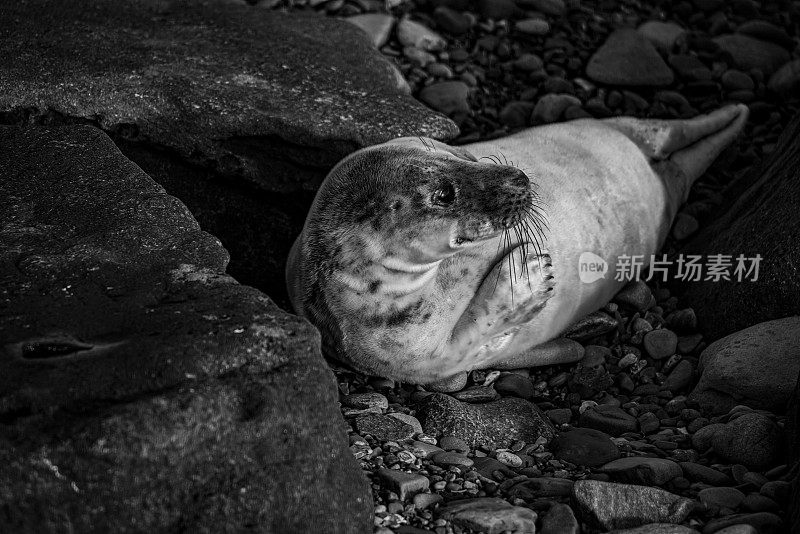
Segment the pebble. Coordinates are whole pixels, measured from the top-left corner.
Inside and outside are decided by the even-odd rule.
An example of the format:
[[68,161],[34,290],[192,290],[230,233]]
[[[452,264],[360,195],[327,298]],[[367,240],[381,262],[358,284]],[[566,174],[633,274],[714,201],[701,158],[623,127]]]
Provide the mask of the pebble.
[[573,485],[572,498],[578,509],[580,517],[585,521],[594,523],[606,530],[635,527],[650,523],[682,523],[694,508],[694,503],[690,500],[657,488],[589,480],[578,480]]
[[660,422],[658,417],[651,412],[646,412],[637,417],[637,419],[639,426],[639,430],[644,434],[650,434],[658,430],[660,426]]
[[434,63],[436,59],[434,55],[430,53],[415,47],[410,46],[403,48],[403,55],[413,64],[423,68],[430,64]]
[[635,432],[639,429],[637,419],[621,408],[614,406],[609,406],[599,405],[588,409],[580,416],[579,421],[580,426],[602,431],[615,437],[627,432]]
[[703,534],[712,534],[732,525],[747,524],[753,526],[759,534],[780,534],[784,532],[784,524],[781,518],[774,514],[765,512],[750,514],[735,514],[715,519],[706,524],[703,530]]
[[715,37],[713,41],[723,50],[730,54],[738,68],[742,70],[759,69],[768,77],[791,59],[788,51],[779,45],[741,34],[732,34]]
[[461,439],[471,446],[492,444],[509,445],[518,439],[533,444],[540,436],[548,442],[555,434],[555,430],[539,408],[526,400],[510,397],[483,404],[466,404],[444,394],[434,394],[427,398],[419,413],[426,433],[434,435],[448,434]]
[[348,407],[358,409],[376,409],[378,413],[388,408],[388,401],[385,395],[374,392],[370,392],[366,393],[351,394],[342,398],[342,404]]
[[612,33],[605,42],[590,59],[586,69],[587,77],[596,82],[625,86],[663,86],[671,84],[674,78],[673,72],[665,63],[649,40],[636,30],[628,29],[619,29]]
[[677,310],[669,314],[666,319],[669,327],[676,332],[681,333],[693,333],[697,328],[697,320],[695,312],[692,308],[685,308],[687,309]]
[[465,453],[469,452],[470,448],[468,444],[463,440],[454,436],[444,435],[439,441],[439,447],[444,450]]
[[445,451],[443,452],[439,452],[430,457],[435,464],[443,466],[456,466],[471,467],[474,463],[474,461],[463,454],[455,452],[449,452]]
[[567,108],[574,105],[580,105],[580,100],[575,96],[568,94],[546,94],[538,100],[532,113],[532,121],[537,124],[547,124],[555,122],[559,119]]
[[483,403],[499,399],[500,395],[495,389],[493,385],[474,385],[452,393],[451,395],[455,398],[463,402],[474,403]]
[[695,448],[702,453],[706,451],[712,447],[714,435],[719,431],[723,429],[726,425],[722,423],[714,423],[697,430],[692,436],[692,443]]
[[502,20],[515,18],[522,12],[513,0],[478,0],[478,9],[482,16],[488,19]]
[[722,508],[730,510],[736,510],[745,498],[744,493],[733,487],[714,487],[704,489],[698,492],[698,499],[705,505],[711,508]]
[[786,99],[794,97],[800,93],[800,58],[785,64],[770,77],[767,85],[770,91]]
[[781,28],[763,20],[748,20],[739,25],[736,30],[737,33],[748,35],[761,40],[776,43],[791,52],[796,46],[795,40],[790,36]]
[[369,414],[358,416],[355,420],[355,428],[358,433],[362,435],[371,435],[381,441],[400,441],[410,439],[415,433],[414,428],[410,425],[388,415]]
[[690,462],[681,462],[679,464],[683,471],[684,476],[693,481],[701,482],[715,486],[725,486],[732,485],[734,482],[730,477],[720,471],[701,464]]
[[676,353],[678,338],[675,333],[668,329],[658,329],[647,333],[643,339],[643,345],[648,355],[654,359],[659,360],[664,359]]
[[556,503],[550,507],[542,519],[539,534],[580,534],[580,526],[571,508],[567,504]]
[[467,32],[471,26],[471,21],[467,16],[446,6],[439,6],[434,10],[433,15],[437,25],[442,30],[455,36],[461,35]]
[[751,512],[776,512],[780,511],[781,507],[777,502],[769,498],[759,494],[751,493],[744,498],[741,503],[741,508],[746,511]]
[[370,13],[352,16],[344,19],[344,20],[358,27],[367,34],[375,47],[379,48],[386,44],[395,25],[396,19],[390,15],[379,13]]
[[667,60],[669,64],[681,78],[692,80],[710,80],[712,76],[710,70],[695,56],[684,54],[670,55]]
[[658,51],[665,55],[671,52],[678,38],[685,33],[684,29],[678,25],[672,22],[648,21],[638,27],[637,31],[650,41]]
[[608,534],[698,534],[697,530],[682,525],[667,523],[651,523],[641,526],[628,529],[622,529],[610,531]]
[[535,533],[535,524],[538,516],[535,512],[527,508],[514,506],[504,500],[495,498],[476,498],[462,500],[449,503],[438,510],[438,516],[464,528],[468,528],[488,534],[502,534],[505,530],[514,533]]
[[691,362],[687,360],[682,360],[674,368],[667,377],[663,384],[664,389],[668,390],[674,393],[687,389],[691,385],[694,372]]
[[421,424],[417,418],[413,416],[406,414],[397,412],[388,414],[389,416],[393,417],[398,420],[411,426],[414,430],[414,434],[418,434],[423,432]]
[[548,15],[556,16],[560,16],[566,13],[567,7],[564,0],[519,0],[518,2],[521,6],[535,10]]
[[498,471],[505,476],[514,476],[516,473],[503,464],[498,461],[494,458],[488,457],[476,457],[474,460],[474,467],[476,471],[486,478],[494,479],[493,474]]
[[415,507],[420,510],[423,510],[432,506],[443,500],[442,496],[438,494],[434,493],[419,493],[414,496],[412,501]]
[[656,304],[655,299],[650,289],[644,281],[633,281],[625,286],[614,298],[616,302],[628,308],[636,311],[643,312],[650,308]]
[[447,41],[437,33],[420,23],[413,21],[408,18],[404,18],[398,23],[396,32],[399,43],[405,47],[409,46],[430,52],[436,52],[446,49]]
[[730,69],[723,74],[720,80],[724,88],[730,91],[743,90],[751,91],[755,88],[755,84],[751,77],[745,73],[735,69]]
[[416,457],[421,458],[428,458],[437,453],[443,451],[443,449],[435,445],[427,443],[420,441],[413,441],[411,444],[410,450]]
[[566,497],[570,495],[573,488],[574,482],[569,479],[553,477],[537,477],[535,478],[528,478],[515,484],[508,490],[509,496],[516,498],[520,498],[526,501],[531,501],[542,498],[553,498]]
[[760,494],[770,498],[781,504],[787,503],[791,492],[791,483],[781,480],[780,480],[766,482],[760,489]]
[[572,417],[572,411],[568,408],[560,408],[556,409],[552,409],[545,412],[547,416],[553,424],[558,425],[569,423]]
[[508,373],[503,375],[495,382],[494,386],[497,392],[504,396],[510,396],[530,400],[534,394],[533,384],[528,377],[513,373]]
[[599,472],[609,474],[612,480],[635,484],[661,486],[673,479],[684,475],[678,463],[667,459],[632,456],[615,460],[600,467]]
[[422,89],[419,94],[420,100],[432,108],[445,114],[450,115],[456,113],[467,113],[471,110],[468,102],[469,88],[463,81],[445,81],[432,84]]
[[431,63],[426,66],[426,71],[432,76],[445,79],[449,79],[453,77],[453,73],[452,69],[448,66],[442,63],[434,62],[436,63]]
[[753,526],[745,524],[736,524],[721,529],[716,531],[716,534],[760,534]]
[[515,30],[522,34],[533,36],[544,36],[550,32],[550,25],[546,20],[532,18],[518,21],[515,25]]
[[778,427],[770,418],[758,413],[750,413],[741,416],[728,423],[713,434],[712,447],[717,454],[731,462],[740,463],[752,469],[760,469],[773,465],[778,458],[781,439],[781,433]]
[[414,474],[392,469],[382,468],[375,473],[382,484],[395,493],[399,495],[400,500],[404,500],[408,497],[428,490],[430,482],[428,478],[420,474]]
[[501,463],[509,467],[516,468],[522,467],[523,463],[522,459],[517,455],[511,452],[507,451],[501,451],[497,453],[496,459]]

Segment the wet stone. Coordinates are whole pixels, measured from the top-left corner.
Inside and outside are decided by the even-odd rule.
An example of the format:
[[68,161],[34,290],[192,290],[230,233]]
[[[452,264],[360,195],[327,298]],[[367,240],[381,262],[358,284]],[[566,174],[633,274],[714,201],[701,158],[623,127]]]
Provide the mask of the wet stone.
[[660,458],[638,457],[634,456],[615,460],[602,466],[598,471],[610,475],[612,480],[629,483],[647,485],[663,485],[675,478],[683,475],[681,467],[674,461]]
[[487,534],[501,534],[505,532],[526,533],[534,533],[537,514],[528,508],[513,506],[502,499],[490,498],[476,498],[450,502],[438,510],[438,516],[453,522],[457,525]]
[[388,40],[395,23],[395,19],[390,15],[378,13],[368,13],[345,18],[344,20],[356,26],[366,33],[376,48],[382,47]]
[[706,524],[703,530],[703,534],[711,534],[719,532],[724,528],[742,524],[749,525],[755,528],[759,534],[780,534],[784,532],[784,522],[778,515],[767,512],[762,512],[751,514],[735,514],[715,519]]
[[469,452],[470,448],[468,444],[463,440],[453,436],[446,435],[441,437],[439,441],[439,447],[447,451],[453,451],[460,452],[464,453]]
[[428,490],[430,482],[424,475],[408,473],[402,471],[384,468],[377,471],[376,475],[383,485],[395,493],[399,495],[400,500],[404,500],[408,497]]
[[546,498],[565,497],[571,494],[574,482],[570,479],[551,477],[538,477],[525,480],[515,484],[507,491],[511,497],[518,498],[528,501],[540,498]]
[[736,510],[744,499],[745,495],[738,489],[731,487],[716,487],[714,488],[708,488],[701,490],[698,494],[698,499],[704,504],[709,507],[718,509],[723,508],[731,510]]
[[370,414],[358,416],[355,420],[355,427],[358,433],[362,435],[371,435],[381,441],[401,441],[413,437],[414,433],[414,428],[410,425],[388,415]]
[[650,289],[644,281],[636,281],[628,284],[614,297],[614,300],[621,305],[639,312],[643,312],[650,308],[656,304],[655,300]]
[[571,507],[565,504],[556,503],[550,507],[542,519],[539,534],[579,534],[580,527]]
[[742,70],[758,69],[768,76],[776,71],[790,60],[790,54],[781,46],[770,42],[739,34],[719,36],[713,39],[722,49],[731,55],[737,67]]
[[635,417],[634,417],[621,408],[615,406],[599,405],[588,409],[580,416],[579,421],[580,426],[602,431],[613,436],[618,436],[626,432],[636,432],[638,429],[638,423]]

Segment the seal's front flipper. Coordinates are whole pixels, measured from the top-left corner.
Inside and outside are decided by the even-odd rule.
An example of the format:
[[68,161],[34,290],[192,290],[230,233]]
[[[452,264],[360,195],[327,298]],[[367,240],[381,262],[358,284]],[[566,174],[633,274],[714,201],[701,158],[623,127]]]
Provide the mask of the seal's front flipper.
[[[629,117],[621,117],[602,120],[603,123],[623,133],[639,146],[643,153],[654,160],[662,160],[681,150],[694,145],[708,137],[732,131],[734,135],[725,135],[726,140],[722,148],[732,141],[745,124],[749,109],[744,105],[729,105],[711,113],[686,120],[662,120],[640,119]],[[718,150],[710,159],[708,165],[722,151]],[[715,148],[708,145],[707,149]]]

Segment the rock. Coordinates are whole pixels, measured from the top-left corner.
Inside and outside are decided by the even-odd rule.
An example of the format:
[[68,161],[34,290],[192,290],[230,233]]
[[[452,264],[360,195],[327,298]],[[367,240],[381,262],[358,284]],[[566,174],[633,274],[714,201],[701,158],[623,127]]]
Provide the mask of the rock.
[[567,7],[564,0],[518,0],[519,5],[546,14],[554,16],[561,16],[567,12]]
[[781,432],[775,423],[767,417],[758,413],[749,413],[735,419],[713,434],[712,445],[715,452],[724,458],[734,463],[740,463],[752,469],[760,469],[774,465],[778,457],[781,440]]
[[670,330],[666,329],[659,329],[648,332],[643,339],[643,347],[651,358],[658,360],[664,359],[676,353],[678,338],[676,334]]
[[468,444],[463,440],[453,436],[443,435],[439,441],[439,445],[443,450],[450,451],[454,451],[458,452],[465,453],[469,452],[470,448]]
[[522,12],[513,0],[477,0],[479,11],[483,17],[490,19],[499,20],[512,19],[517,17]]
[[741,502],[741,509],[750,512],[780,512],[781,506],[776,502],[774,500],[759,494],[748,494]]
[[455,392],[451,393],[452,397],[462,402],[475,403],[484,403],[499,399],[500,397],[499,393],[494,389],[494,384],[487,386],[474,385]]
[[471,25],[470,19],[462,13],[445,6],[439,6],[434,11],[433,15],[438,27],[446,32],[456,36],[464,34],[470,29]]
[[721,529],[716,531],[716,534],[760,534],[753,526],[746,524],[735,524]]
[[487,478],[494,479],[494,472],[498,471],[505,477],[512,477],[516,475],[516,473],[505,465],[501,463],[494,458],[488,457],[476,457],[474,460],[474,468],[478,473]]
[[512,128],[519,128],[526,125],[534,107],[534,104],[530,102],[512,101],[505,105],[500,112],[498,117],[501,123]]
[[356,418],[354,426],[359,434],[364,435],[371,435],[380,441],[400,441],[412,438],[415,432],[412,426],[396,418],[389,415],[373,414],[366,414]]
[[753,514],[735,514],[715,519],[707,523],[703,529],[703,534],[710,534],[718,532],[725,528],[735,525],[750,525],[754,527],[759,534],[780,534],[785,532],[784,527],[784,523],[780,517],[771,513],[762,512]]
[[381,13],[368,13],[345,18],[344,20],[354,25],[359,28],[367,34],[375,47],[379,48],[386,44],[393,29],[396,21],[394,17],[390,15]]
[[414,440],[408,450],[411,452],[418,458],[430,458],[435,454],[446,449],[428,443]]
[[413,430],[414,434],[418,434],[423,432],[421,424],[417,418],[413,416],[406,414],[397,412],[388,414],[388,416],[392,417],[410,426]]
[[[224,271],[229,257],[217,239],[202,230],[187,208],[121,154],[109,137],[90,125],[53,128],[0,127],[0,331],[5,357],[0,360],[0,416],[3,422],[0,473],[4,513],[0,514],[0,532],[166,532],[179,525],[189,531],[237,532],[249,529],[268,531],[281,524],[291,531],[370,532],[373,517],[369,487],[347,446],[333,376],[320,354],[318,333],[305,321],[284,312],[258,290],[240,285]],[[14,81],[24,86],[26,77],[20,73]],[[62,65],[51,65],[57,80]],[[55,10],[67,20],[67,8]]]
[[768,83],[768,89],[786,99],[790,99],[796,96],[800,91],[800,59],[796,59],[785,64],[770,77]]
[[64,122],[91,122],[118,139],[123,153],[183,201],[199,220],[201,226],[225,243],[232,257],[228,270],[239,282],[258,287],[280,303],[288,302],[284,279],[285,258],[300,231],[311,201],[307,192],[316,189],[330,168],[356,149],[406,135],[422,135],[444,140],[457,136],[456,124],[418,103],[398,69],[376,49],[363,32],[344,20],[252,8],[243,2],[189,2],[174,10],[158,0],[116,3],[105,0],[76,0],[55,10],[47,0],[0,3],[0,20],[19,20],[0,36],[0,112],[19,123],[45,123],[57,115]]
[[559,409],[552,409],[545,412],[548,418],[556,425],[560,425],[564,424],[569,423],[572,417],[572,411],[568,408],[561,408]]
[[682,523],[694,508],[693,501],[657,488],[597,481],[593,480],[577,480],[573,486],[572,499],[582,520],[607,530],[636,527],[651,523]]
[[715,423],[703,427],[696,431],[692,437],[693,446],[700,452],[704,452],[712,447],[714,435],[725,427],[725,424],[721,423]]
[[597,467],[619,458],[620,454],[618,449],[608,434],[589,428],[577,428],[569,431],[559,433],[551,443],[551,448],[556,458],[578,465],[589,467]]
[[429,52],[437,52],[445,49],[447,43],[445,39],[435,32],[418,22],[413,21],[408,18],[403,18],[397,25],[397,37],[399,42],[404,46],[411,46]]
[[586,409],[579,419],[580,426],[590,428],[601,431],[616,437],[626,432],[636,432],[638,429],[638,423],[635,417],[629,414],[624,410],[616,406],[604,405],[599,405]]
[[570,479],[551,477],[538,477],[524,480],[513,485],[508,491],[509,496],[513,498],[519,498],[528,501],[541,498],[556,498],[570,496],[574,482]]
[[345,396],[342,400],[342,404],[345,406],[356,409],[372,409],[377,410],[377,414],[388,408],[388,399],[383,394],[375,392],[369,392],[365,393],[352,394]]
[[612,480],[629,483],[653,486],[658,485],[663,485],[676,477],[684,476],[681,467],[675,462],[667,459],[632,456],[615,460],[602,466],[598,471],[610,475]]
[[[683,240],[694,234],[700,226],[697,219],[685,213],[678,213],[672,228],[672,236],[677,240]],[[682,110],[686,108],[678,108]]]
[[408,497],[427,491],[429,487],[429,480],[425,476],[414,473],[407,473],[399,470],[383,468],[376,471],[376,476],[384,486],[398,495],[400,500],[404,500]]
[[755,84],[752,78],[745,73],[734,69],[729,69],[722,75],[720,80],[724,88],[730,91],[743,90],[751,91],[755,89]]
[[471,446],[495,444],[499,446],[508,445],[517,440],[533,443],[540,437],[544,437],[548,442],[555,434],[555,430],[541,411],[533,404],[522,399],[510,397],[484,404],[473,405],[460,402],[447,395],[435,394],[428,397],[419,412],[426,433],[432,435],[448,434],[460,438]]
[[463,81],[444,81],[427,86],[420,91],[419,96],[420,100],[432,108],[445,114],[450,115],[458,113],[467,113],[471,110],[468,102],[469,88]]
[[655,299],[646,283],[642,281],[633,281],[621,289],[614,298],[617,303],[635,311],[643,312],[650,308],[656,304]]
[[683,54],[677,54],[668,56],[668,63],[681,78],[692,80],[711,80],[711,71],[695,56]]
[[564,504],[556,503],[550,507],[545,516],[542,518],[541,527],[539,534],[580,534],[580,527],[570,506]]
[[707,410],[717,413],[726,411],[738,404],[745,404],[754,408],[765,409],[782,413],[794,389],[796,377],[800,371],[800,317],[790,317],[761,323],[716,341],[710,345],[702,352],[700,360],[700,380],[691,395]]
[[502,464],[512,468],[518,468],[523,466],[523,460],[517,455],[509,451],[498,451],[496,455],[496,459]]
[[497,392],[504,396],[511,396],[529,400],[533,397],[534,391],[533,385],[529,377],[513,373],[509,373],[503,375],[496,381],[494,385]]
[[690,480],[701,482],[715,486],[724,486],[731,485],[735,482],[731,478],[720,471],[697,463],[689,462],[680,462],[679,464],[683,471],[683,475]]
[[731,55],[737,67],[743,70],[760,69],[767,77],[773,73],[790,60],[790,55],[785,49],[776,44],[740,34],[718,36],[713,39],[723,50]]
[[442,496],[438,494],[432,493],[418,493],[413,497],[412,501],[416,509],[423,510],[432,506],[443,500]]
[[431,459],[435,464],[446,467],[453,466],[462,466],[468,468],[472,466],[474,462],[464,454],[455,452],[440,452],[432,455]]
[[681,391],[688,388],[692,384],[693,372],[692,364],[687,360],[681,360],[667,377],[663,384],[663,388],[674,393]]
[[532,121],[536,124],[544,124],[556,122],[568,107],[576,105],[580,106],[580,100],[575,96],[568,94],[546,94],[538,100],[532,114]]
[[609,531],[609,534],[698,534],[698,531],[688,527],[681,525],[666,523],[652,523],[633,528]]
[[438,516],[462,527],[488,534],[502,534],[506,532],[513,534],[535,534],[535,524],[538,514],[527,508],[513,506],[504,500],[495,498],[476,498],[450,502],[439,509]]
[[744,22],[737,27],[736,32],[742,34],[750,36],[763,41],[768,41],[779,45],[791,52],[796,46],[794,39],[787,34],[785,30],[781,28],[763,20],[749,20]]
[[673,22],[648,21],[638,27],[636,30],[652,43],[658,51],[665,55],[671,52],[675,43],[679,37],[685,33],[685,30]]
[[403,47],[403,54],[412,64],[422,68],[424,68],[431,64],[435,63],[436,58],[433,54],[412,46]]
[[601,47],[591,58],[587,66],[586,73],[589,78],[596,82],[626,86],[663,86],[671,84],[674,78],[673,73],[663,60],[649,40],[636,30],[628,29],[620,29],[612,33]]
[[522,53],[513,63],[514,67],[525,72],[531,72],[540,70],[544,67],[544,63],[540,57],[531,53]]
[[745,498],[744,493],[737,489],[732,487],[715,487],[713,488],[706,488],[698,492],[698,499],[707,506],[713,509],[725,508],[731,510],[736,510]]
[[515,30],[519,33],[531,36],[544,36],[550,32],[550,25],[546,20],[532,18],[518,21],[515,25]]

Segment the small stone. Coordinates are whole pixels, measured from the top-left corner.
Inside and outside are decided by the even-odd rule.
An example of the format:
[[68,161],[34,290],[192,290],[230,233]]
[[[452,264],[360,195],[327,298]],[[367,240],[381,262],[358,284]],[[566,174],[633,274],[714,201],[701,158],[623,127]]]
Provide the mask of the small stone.
[[514,471],[498,461],[494,458],[488,457],[476,457],[474,460],[474,468],[480,475],[490,479],[494,479],[494,473],[499,471],[502,476],[507,477],[512,477],[516,475]]
[[768,84],[768,89],[786,99],[794,98],[800,91],[800,59],[796,59],[785,64],[770,77]]
[[760,492],[761,495],[771,498],[780,504],[787,503],[791,492],[791,483],[781,480],[776,480],[774,481],[770,481],[766,483],[761,487]]
[[542,519],[539,534],[580,534],[580,526],[570,506],[564,504],[556,503],[550,507]]
[[574,482],[569,479],[553,477],[536,477],[526,479],[514,485],[508,489],[508,496],[514,498],[519,498],[526,501],[531,501],[541,498],[551,498],[566,497],[571,494]]
[[488,19],[501,20],[516,18],[521,13],[520,9],[513,0],[478,0],[478,8],[482,16]]
[[435,464],[443,466],[456,466],[471,467],[474,461],[463,454],[455,452],[445,452],[447,451],[434,454],[431,459]]
[[560,118],[562,114],[569,106],[580,105],[580,101],[577,97],[567,94],[548,94],[540,98],[535,107],[532,114],[533,123],[544,124],[556,122]]
[[676,462],[666,459],[634,456],[615,460],[602,466],[598,471],[610,475],[613,480],[622,482],[652,486],[662,485],[675,478],[683,475],[681,467]]
[[531,72],[540,70],[544,67],[544,63],[540,57],[531,53],[523,53],[513,63],[514,67],[524,72]]
[[522,467],[523,463],[522,459],[517,455],[511,452],[507,451],[501,451],[497,453],[496,459],[501,463],[509,467],[516,468]]
[[453,73],[452,69],[448,66],[442,63],[434,62],[436,63],[431,63],[426,66],[426,70],[430,75],[438,78],[449,79],[453,77]]
[[692,444],[698,451],[703,452],[711,448],[715,434],[723,429],[726,425],[722,423],[717,423],[703,427],[696,431],[692,437]]
[[615,301],[628,308],[641,312],[645,311],[656,304],[655,299],[646,283],[642,281],[635,281],[626,285],[614,298]]
[[731,485],[735,482],[729,476],[715,469],[699,464],[691,462],[681,462],[679,464],[683,471],[685,477],[693,481],[701,482],[715,486],[726,486]]
[[716,533],[727,527],[744,524],[753,526],[758,534],[779,534],[785,532],[784,528],[784,524],[781,518],[774,514],[765,512],[750,514],[735,514],[715,519],[707,523],[703,530],[704,534],[709,533]]
[[572,497],[578,509],[581,519],[607,530],[622,528],[636,527],[649,523],[682,523],[694,508],[693,501],[657,488],[589,480],[578,480],[573,484]]
[[741,503],[741,509],[751,512],[780,512],[781,507],[778,503],[771,499],[762,495],[753,493],[746,496]]
[[628,29],[620,29],[611,34],[606,41],[589,60],[586,71],[588,77],[594,81],[609,84],[627,86],[662,86],[671,84],[674,78],[673,73],[663,60],[649,40],[636,30]]
[[356,409],[376,409],[378,413],[388,408],[388,399],[383,395],[376,392],[369,392],[367,393],[351,394],[342,398],[342,404],[345,406]]
[[650,357],[657,360],[663,359],[675,354],[677,346],[678,338],[676,334],[670,330],[666,329],[658,329],[647,333],[643,339],[643,344],[644,348]]
[[425,492],[429,487],[430,481],[423,475],[407,473],[402,471],[391,469],[382,468],[377,471],[376,475],[383,485],[395,493],[399,495],[400,500],[404,500],[408,497],[418,493]]
[[572,417],[572,411],[568,408],[560,408],[558,409],[552,409],[545,412],[548,418],[556,425],[560,425],[564,424],[569,423]]
[[671,22],[652,21],[648,21],[638,27],[637,31],[647,38],[656,48],[660,52],[665,55],[671,52],[675,43],[679,37],[685,33],[685,30],[676,24]]
[[752,469],[760,469],[774,464],[779,454],[781,435],[780,430],[772,420],[765,416],[758,413],[748,413],[733,420],[714,433],[712,440],[712,446],[715,452],[729,461],[742,464]]
[[437,52],[445,49],[447,43],[445,39],[432,30],[420,23],[413,21],[408,18],[404,18],[397,24],[397,37],[399,41],[404,47],[411,46],[429,52]]
[[434,109],[448,115],[456,113],[467,113],[471,110],[468,102],[469,88],[463,81],[445,81],[432,84],[422,89],[419,94],[419,97],[422,102]]
[[711,71],[695,56],[685,54],[669,55],[668,61],[669,65],[674,69],[681,78],[692,80],[711,80]]
[[667,317],[667,325],[674,331],[682,333],[693,333],[697,328],[697,320],[695,312],[692,308],[687,308],[685,309],[677,310],[671,313]]
[[533,36],[542,36],[548,34],[550,30],[550,26],[548,22],[544,20],[531,18],[518,21],[515,25],[515,30],[520,33]]
[[439,6],[434,10],[433,15],[437,25],[442,30],[455,36],[461,35],[465,33],[470,29],[471,25],[470,19],[462,13],[445,6]]
[[637,527],[610,531],[608,534],[699,534],[697,530],[681,525],[666,523],[651,523]]
[[412,501],[416,509],[423,510],[432,506],[443,500],[442,496],[438,494],[432,493],[419,493],[414,496]]
[[415,47],[403,47],[403,55],[413,64],[423,68],[436,61],[435,55]]
[[646,412],[642,414],[637,418],[639,426],[640,431],[644,434],[650,434],[658,430],[660,426],[660,422],[657,416],[651,412]]
[[730,510],[736,510],[745,497],[744,493],[737,489],[732,487],[715,487],[701,490],[698,494],[698,498],[702,503],[711,508],[724,508]]
[[760,534],[753,526],[746,524],[736,524],[729,526],[725,527],[720,530],[716,530],[714,534]]
[[677,215],[672,228],[672,235],[675,239],[680,241],[686,239],[695,233],[699,227],[699,222],[691,215],[682,212]]
[[[569,328],[563,336],[579,341],[584,341],[606,333],[617,328],[618,324],[617,320],[606,313],[599,311],[590,314],[581,319]],[[581,347],[580,351],[574,351],[576,355],[580,352],[580,356],[578,360],[582,358],[584,351],[583,346],[579,343],[575,343]]]
[[388,415],[371,414],[367,414],[355,418],[355,427],[357,432],[362,435],[371,435],[380,441],[400,441],[412,438],[415,432],[412,426]]
[[748,20],[739,25],[736,30],[737,33],[748,35],[754,38],[775,43],[790,51],[792,51],[796,46],[794,39],[786,33],[786,31],[779,27],[763,20]]
[[391,15],[379,13],[368,13],[345,18],[344,20],[358,27],[367,34],[375,47],[378,48],[382,47],[388,40],[396,21]]
[[621,408],[615,406],[600,405],[585,410],[579,419],[579,424],[583,427],[590,428],[604,432],[613,436],[618,436],[626,432],[636,432],[638,428],[638,423],[635,417],[634,417]]
[[483,386],[479,385],[475,385],[450,394],[455,398],[463,402],[474,403],[484,403],[499,399],[500,395],[495,389],[493,385]]
[[504,500],[493,498],[477,498],[451,502],[439,509],[438,516],[462,527],[488,534],[501,534],[507,531],[514,533],[534,533],[537,514],[528,508],[513,506]]
[[760,69],[766,76],[770,76],[791,59],[789,52],[779,45],[744,35],[738,34],[717,36],[713,41],[730,54],[739,69],[743,70]]
[[443,450],[450,451],[454,451],[458,452],[465,453],[469,452],[470,448],[468,444],[463,440],[454,436],[444,435],[439,441],[439,445]]
[[533,397],[534,393],[533,385],[530,378],[513,373],[508,373],[501,376],[494,384],[495,389],[503,396],[511,396],[529,400]]
[[401,413],[390,413],[389,416],[393,417],[398,420],[411,426],[414,430],[414,434],[418,434],[423,432],[421,424],[417,418],[413,416],[407,414]]
[[413,441],[410,450],[416,457],[421,458],[428,458],[437,453],[443,451],[443,449],[435,445],[420,441]]
[[692,384],[693,370],[692,363],[687,360],[682,360],[674,368],[667,377],[663,384],[663,388],[674,393],[690,388],[688,387]]
[[556,16],[560,16],[566,13],[567,7],[564,0],[518,0],[519,5],[546,14]]
[[723,74],[720,80],[724,88],[730,91],[743,90],[751,91],[755,88],[755,84],[752,78],[745,73],[735,69],[730,69]]

